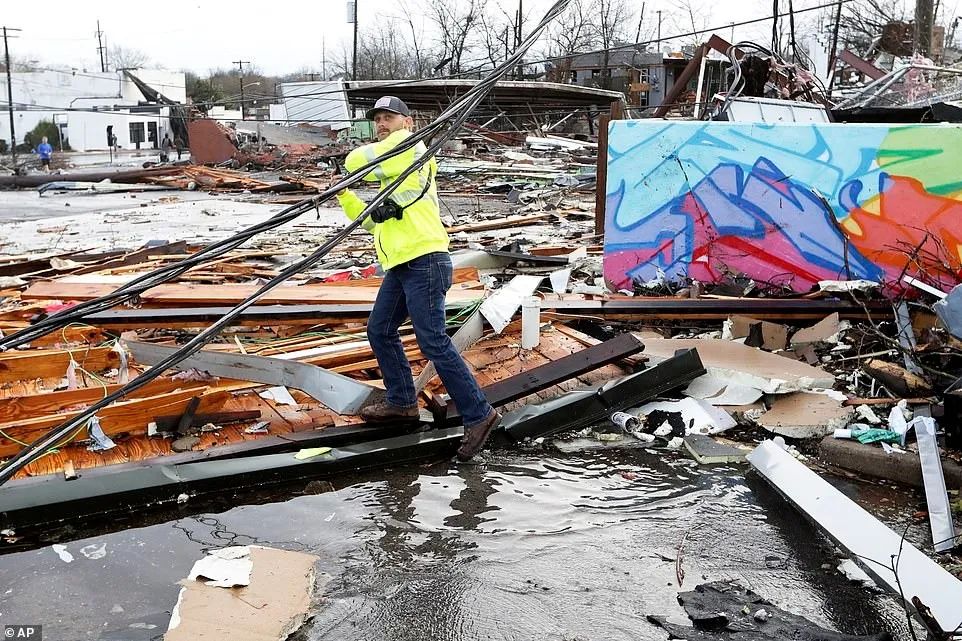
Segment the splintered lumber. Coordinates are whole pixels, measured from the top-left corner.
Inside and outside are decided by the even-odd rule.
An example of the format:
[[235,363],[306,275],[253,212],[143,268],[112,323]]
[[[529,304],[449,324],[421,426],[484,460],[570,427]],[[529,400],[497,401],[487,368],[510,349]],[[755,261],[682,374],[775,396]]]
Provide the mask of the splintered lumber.
[[464,232],[468,233],[473,232],[496,230],[519,226],[532,225],[548,219],[556,215],[552,213],[537,213],[539,214],[509,216],[488,221],[459,225],[447,228],[449,234]]
[[[173,283],[160,285],[142,294],[141,299],[145,305],[194,305],[201,306],[234,305],[254,294],[259,288],[258,284],[234,283],[213,285],[199,284]],[[260,304],[295,304],[326,303],[331,304],[374,303],[378,288],[368,287],[317,285],[282,285],[269,292],[260,299]],[[33,283],[20,296],[25,300],[48,300],[52,299],[86,301],[112,293],[118,286],[113,284],[79,283],[51,281]],[[453,286],[448,292],[446,299],[448,303],[466,302],[483,297],[483,290],[465,288],[467,284]]]
[[[123,384],[111,384],[104,387],[98,387],[58,391],[27,396],[9,397],[0,399],[0,423],[14,423],[39,416],[61,412],[68,409],[87,406],[122,388]],[[190,387],[197,387],[196,384],[165,378],[150,381],[143,387],[130,393],[128,398],[137,398],[159,395]]]
[[[200,396],[202,401],[196,411],[203,413],[217,412],[231,396],[230,392],[222,391],[208,392],[209,388],[202,386],[160,395],[116,403],[98,412],[97,416],[104,433],[110,436],[122,434],[146,434],[148,423],[158,416],[182,414],[193,397]],[[23,447],[12,439],[29,443],[43,436],[46,432],[78,415],[80,411],[67,413],[43,416],[11,423],[0,424],[0,457],[16,454]],[[86,438],[86,431],[82,429],[77,438]]]
[[66,374],[71,358],[87,371],[96,372],[115,367],[119,364],[119,355],[110,347],[82,348],[70,350],[53,350],[15,351],[0,353],[0,383],[4,383],[28,379],[61,377]]

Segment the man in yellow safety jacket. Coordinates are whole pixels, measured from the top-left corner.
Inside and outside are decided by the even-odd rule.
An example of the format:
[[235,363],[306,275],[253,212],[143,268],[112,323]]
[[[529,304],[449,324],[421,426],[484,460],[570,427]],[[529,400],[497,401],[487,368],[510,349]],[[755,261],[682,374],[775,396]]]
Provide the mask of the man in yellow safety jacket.
[[[386,399],[363,408],[359,414],[369,422],[416,421],[419,413],[412,373],[398,331],[401,324],[410,316],[421,353],[434,364],[440,378],[463,418],[465,431],[458,453],[458,459],[469,460],[479,452],[501,417],[490,405],[445,330],[445,294],[451,286],[453,271],[448,249],[448,235],[441,221],[435,177],[438,163],[433,157],[405,179],[384,205],[377,208],[362,225],[373,234],[378,259],[385,272],[367,327],[367,335],[381,370],[386,390]],[[374,121],[379,141],[356,149],[346,157],[345,168],[354,171],[393,149],[410,136],[413,123],[408,106],[395,96],[384,96],[367,113],[367,118]],[[376,165],[364,178],[385,187],[427,152],[424,143],[419,141],[415,146]],[[367,205],[349,189],[338,193],[338,199],[347,216],[354,221]]]

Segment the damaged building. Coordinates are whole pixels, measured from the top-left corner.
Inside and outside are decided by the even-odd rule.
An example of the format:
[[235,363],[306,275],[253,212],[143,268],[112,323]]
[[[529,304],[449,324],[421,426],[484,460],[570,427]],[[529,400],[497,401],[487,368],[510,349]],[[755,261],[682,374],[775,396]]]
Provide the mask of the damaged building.
[[[18,144],[24,142],[24,136],[42,121],[53,122],[67,148],[78,151],[105,150],[110,148],[108,136],[115,138],[115,147],[122,149],[158,149],[165,133],[174,133],[170,121],[172,104],[187,104],[184,72],[136,69],[105,72],[47,70],[32,72],[10,73],[13,102],[13,117]],[[6,117],[0,125],[0,139],[10,141],[10,123]],[[7,96],[7,76],[0,73],[0,95]],[[167,100],[158,102],[155,93],[161,93]],[[144,90],[144,84],[154,89]],[[40,143],[31,140],[33,146]]]

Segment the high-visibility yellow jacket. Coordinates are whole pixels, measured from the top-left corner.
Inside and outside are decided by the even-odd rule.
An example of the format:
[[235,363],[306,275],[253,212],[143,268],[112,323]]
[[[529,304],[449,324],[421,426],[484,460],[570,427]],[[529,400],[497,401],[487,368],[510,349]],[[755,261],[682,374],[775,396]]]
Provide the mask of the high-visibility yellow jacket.
[[[437,169],[437,161],[432,157],[420,170],[408,176],[390,197],[402,207],[406,207],[401,220],[392,219],[376,225],[369,217],[362,225],[374,235],[377,256],[382,267],[386,270],[429,253],[447,251],[449,242],[448,235],[441,221],[436,184],[434,180]],[[369,181],[379,181],[382,189],[427,152],[423,142],[418,142],[415,146],[376,165],[363,179]],[[362,146],[349,153],[345,161],[347,171],[354,171],[395,147],[411,135],[410,131],[401,129],[389,135],[385,140]],[[338,200],[348,217],[354,221],[367,204],[349,189],[338,195]],[[432,183],[419,200],[427,180]]]

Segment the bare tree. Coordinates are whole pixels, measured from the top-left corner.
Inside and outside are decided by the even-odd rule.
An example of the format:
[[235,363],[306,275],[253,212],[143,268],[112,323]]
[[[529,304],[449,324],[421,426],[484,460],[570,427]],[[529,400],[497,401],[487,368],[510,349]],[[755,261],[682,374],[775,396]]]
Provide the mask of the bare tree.
[[424,11],[438,35],[437,52],[438,62],[434,69],[439,71],[446,66],[451,74],[460,74],[462,70],[462,63],[472,43],[472,39],[481,25],[484,2],[480,0],[426,0]]
[[[886,25],[892,22],[907,21],[908,17],[903,4],[900,0],[855,0],[844,5],[839,26],[839,48],[852,48],[858,51],[863,55],[869,54],[882,34]],[[835,9],[826,10],[830,15],[829,20],[833,22]]]
[[[421,77],[424,64],[420,54],[416,52],[409,42],[396,29],[382,21],[378,21],[371,27],[361,31],[358,36],[357,61],[357,79],[382,80],[407,79]],[[338,73],[348,73],[352,67],[349,53],[345,47],[343,58],[334,63],[334,67]]]
[[682,39],[683,45],[697,47],[706,40],[708,34],[694,32],[702,32],[708,28],[712,20],[710,7],[704,9],[702,4],[696,8],[691,0],[676,0],[675,9],[670,15],[670,24],[680,33],[690,33],[695,34]]
[[111,65],[114,69],[135,69],[144,67],[151,62],[149,56],[141,50],[119,46],[111,46],[108,51],[108,69]]
[[[38,60],[19,56],[10,55],[10,64],[11,72],[17,73],[20,72],[29,72],[38,71],[43,68]],[[0,55],[0,72],[5,72],[6,68],[4,60]],[[64,71],[69,71],[69,67],[62,65]]]
[[589,0],[573,0],[564,11],[546,31],[548,45],[547,49],[548,55],[560,57],[594,48],[596,44],[596,30],[592,18]]
[[632,21],[632,12],[625,0],[595,0],[592,12],[596,17],[596,24],[597,42],[602,50],[601,71],[601,86],[606,89],[611,89],[610,59],[612,46],[626,42],[630,36],[630,25]]

